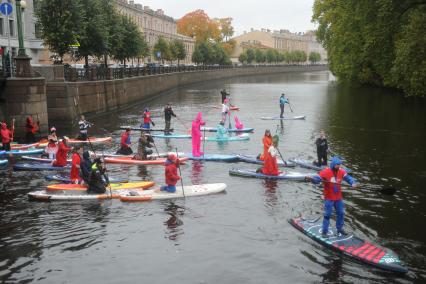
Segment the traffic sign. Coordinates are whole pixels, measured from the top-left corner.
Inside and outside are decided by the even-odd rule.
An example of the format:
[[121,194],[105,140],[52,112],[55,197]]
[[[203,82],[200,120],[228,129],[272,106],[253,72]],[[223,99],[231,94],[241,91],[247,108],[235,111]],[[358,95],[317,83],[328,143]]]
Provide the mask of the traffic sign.
[[0,13],[1,13],[6,16],[8,16],[12,13],[13,9],[12,5],[10,3],[6,2],[0,4]]

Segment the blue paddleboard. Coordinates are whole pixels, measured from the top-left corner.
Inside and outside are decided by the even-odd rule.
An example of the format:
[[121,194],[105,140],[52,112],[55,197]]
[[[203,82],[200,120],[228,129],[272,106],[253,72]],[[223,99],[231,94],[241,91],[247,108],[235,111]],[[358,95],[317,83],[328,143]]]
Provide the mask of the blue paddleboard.
[[231,175],[245,177],[249,177],[265,179],[276,180],[291,180],[304,181],[306,176],[314,176],[311,174],[302,173],[294,172],[288,172],[286,171],[276,176],[268,175],[266,175],[262,173],[257,173],[255,169],[240,169],[234,168],[229,170],[229,174]]
[[216,154],[205,154],[199,157],[195,157],[191,154],[193,153],[185,153],[185,156],[189,158],[190,160],[209,161],[219,161],[230,162],[237,161],[238,159],[236,155]]
[[[262,160],[256,158],[258,157],[243,155],[237,155],[239,161],[248,163],[264,165],[264,161]],[[286,161],[284,163],[281,159],[277,159],[277,162],[278,166],[283,167],[295,167],[295,164],[289,161]]]
[[55,171],[70,170],[72,166],[68,165],[64,167],[55,167],[47,163],[18,163],[13,166],[14,171]]
[[8,160],[0,160],[0,166],[4,166],[8,164]]
[[0,151],[0,156],[3,155],[7,154],[18,155],[33,155],[40,154],[44,152],[44,149],[34,149],[30,150],[18,150],[4,151]]
[[246,133],[243,133],[243,134],[236,136],[231,136],[220,138],[214,137],[216,136],[209,137],[205,137],[205,141],[210,141],[223,142],[227,142],[240,141],[249,140],[250,138],[250,134]]
[[376,245],[361,239],[351,234],[346,235],[336,234],[331,227],[326,237],[322,237],[322,218],[318,218],[309,220],[299,217],[298,218],[290,219],[289,223],[306,235],[317,242],[329,248],[344,254],[344,255],[361,262],[386,270],[388,270],[400,273],[407,273],[408,269],[402,265],[397,255],[393,252],[387,249],[379,247]]
[[191,135],[179,134],[168,134],[170,135],[162,134],[154,134],[150,136],[157,138],[174,139],[191,139],[192,137]]

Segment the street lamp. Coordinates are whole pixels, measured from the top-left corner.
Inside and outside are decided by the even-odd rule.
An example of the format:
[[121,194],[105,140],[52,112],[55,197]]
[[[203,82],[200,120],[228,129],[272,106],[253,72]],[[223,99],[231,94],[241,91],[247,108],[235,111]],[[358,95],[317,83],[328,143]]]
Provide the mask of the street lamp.
[[32,71],[30,63],[31,58],[26,54],[24,43],[24,38],[22,24],[23,26],[22,19],[22,13],[24,9],[25,9],[27,5],[25,0],[15,0],[16,10],[17,23],[18,35],[18,39],[19,47],[18,54],[15,58],[16,62],[16,77],[32,77]]

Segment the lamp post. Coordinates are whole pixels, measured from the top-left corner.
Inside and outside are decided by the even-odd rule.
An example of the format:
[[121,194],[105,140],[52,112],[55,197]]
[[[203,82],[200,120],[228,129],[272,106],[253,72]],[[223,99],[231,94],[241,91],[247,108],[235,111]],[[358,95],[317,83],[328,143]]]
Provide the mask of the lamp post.
[[18,40],[19,46],[18,55],[14,58],[16,61],[16,77],[32,77],[32,71],[30,61],[31,59],[26,53],[24,45],[24,38],[22,24],[22,11],[26,8],[26,4],[25,0],[15,0],[16,10],[17,24],[18,36]]

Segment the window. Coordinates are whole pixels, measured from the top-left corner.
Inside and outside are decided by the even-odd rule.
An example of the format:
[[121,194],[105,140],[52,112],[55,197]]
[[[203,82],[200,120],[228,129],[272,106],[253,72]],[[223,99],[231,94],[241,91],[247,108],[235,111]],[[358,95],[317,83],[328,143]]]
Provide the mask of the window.
[[14,20],[9,20],[9,34],[12,38],[15,34],[14,25]]
[[37,23],[35,24],[34,35],[36,39],[40,39],[41,38],[41,34],[40,25]]
[[4,19],[2,18],[0,18],[0,35],[4,35],[4,27],[3,29],[4,23]]

